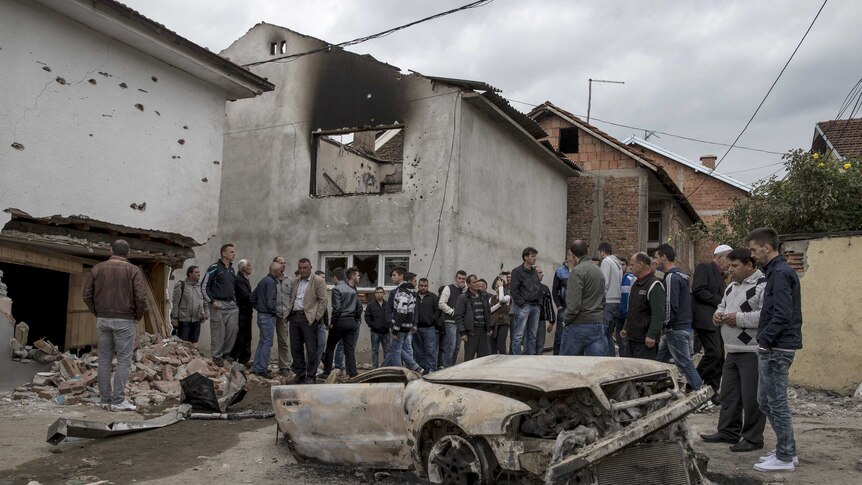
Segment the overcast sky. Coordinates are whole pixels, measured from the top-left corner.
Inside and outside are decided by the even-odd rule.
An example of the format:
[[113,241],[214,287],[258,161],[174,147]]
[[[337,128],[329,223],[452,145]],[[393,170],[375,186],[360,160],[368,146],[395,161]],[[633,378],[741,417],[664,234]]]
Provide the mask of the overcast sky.
[[[431,75],[481,80],[501,89],[505,98],[535,104],[548,100],[580,116],[587,113],[588,78],[624,81],[625,85],[593,84],[592,113],[594,125],[622,140],[632,134],[643,137],[645,132],[604,124],[597,119],[711,141],[731,143],[744,126],[810,24],[823,0],[721,1],[648,1],[496,0],[489,5],[456,13],[348,49],[400,67]],[[218,53],[260,21],[276,24],[334,43],[368,35],[465,4],[470,0],[413,1],[409,0],[290,0],[124,0],[130,7],[199,44]],[[800,49],[758,115],[738,144],[778,152],[800,147],[810,148],[815,122],[834,119],[846,95],[862,75],[862,28],[862,1],[830,0]],[[749,184],[781,168],[780,156],[734,148],[718,169]],[[703,154],[723,155],[727,147],[685,141],[661,134],[648,140],[696,162]],[[518,109],[529,112],[530,106],[512,103]]]

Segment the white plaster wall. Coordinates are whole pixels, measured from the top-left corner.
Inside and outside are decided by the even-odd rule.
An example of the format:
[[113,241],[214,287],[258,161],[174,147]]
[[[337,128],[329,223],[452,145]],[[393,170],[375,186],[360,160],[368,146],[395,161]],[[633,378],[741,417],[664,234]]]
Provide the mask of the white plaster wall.
[[501,268],[508,271],[522,263],[521,253],[525,247],[530,246],[538,250],[537,264],[543,266],[546,276],[542,283],[551,286],[553,270],[563,261],[565,254],[567,178],[559,169],[540,158],[519,139],[509,135],[482,113],[465,103],[461,120],[460,146],[458,224],[456,266],[487,280],[490,284]]
[[[404,119],[374,120],[378,123],[401,123],[405,124],[403,192],[395,194],[312,198],[309,194],[312,132],[351,126],[314,126],[312,99],[315,95],[308,73],[316,61],[312,55],[283,63],[267,63],[252,70],[276,84],[276,90],[253,99],[228,102],[219,227],[219,234],[198,251],[197,264],[204,268],[216,260],[221,243],[235,242],[238,258],[248,258],[257,269],[251,279],[254,285],[265,275],[270,261],[277,255],[286,256],[291,275],[300,257],[308,257],[318,267],[320,252],[410,251],[410,270],[429,278],[432,290],[449,282],[459,267],[491,278],[503,260],[507,270],[518,264],[523,246],[535,245],[548,268],[563,257],[565,240],[566,180],[564,175],[538,159],[537,155],[462,100],[458,91],[417,76],[403,75]],[[267,58],[269,43],[287,39],[290,52],[303,52],[321,45],[313,39],[296,35],[272,25],[258,24],[221,54],[242,64]],[[366,361],[369,342],[367,326],[363,325],[358,348],[360,361]],[[523,173],[532,178],[530,186],[513,194]],[[203,327],[201,349],[209,350],[209,328]],[[506,214],[494,215],[492,207],[517,206]],[[253,326],[253,342],[257,342],[257,327]]]
[[[202,243],[216,232],[221,165],[222,153],[225,96],[220,89],[30,1],[0,0],[0,83],[4,91],[0,99],[0,166],[0,211],[16,207],[34,217],[79,215],[124,226],[181,234]],[[129,204],[147,202],[145,211],[132,210]],[[9,214],[0,212],[0,226],[9,221]],[[10,147],[14,143],[21,143],[23,151]],[[57,77],[65,79],[66,85],[56,82]]]

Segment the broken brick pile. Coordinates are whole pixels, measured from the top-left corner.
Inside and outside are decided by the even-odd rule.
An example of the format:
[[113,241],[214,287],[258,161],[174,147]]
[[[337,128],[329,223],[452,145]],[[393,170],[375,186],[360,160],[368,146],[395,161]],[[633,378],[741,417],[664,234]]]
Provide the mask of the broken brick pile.
[[[203,358],[191,344],[177,339],[164,339],[152,334],[137,335],[133,357],[132,367],[126,388],[126,397],[138,406],[139,412],[146,412],[157,406],[179,402],[181,389],[180,380],[197,372],[213,380],[216,393],[220,398],[227,376],[227,370],[216,365],[208,358]],[[43,399],[66,405],[84,402],[99,403],[97,378],[98,368],[98,353],[96,349],[79,357],[68,353],[62,353],[48,342],[40,341],[33,345],[39,354],[34,354],[34,360],[54,363],[50,372],[40,372],[35,375],[31,383],[15,388],[11,399],[20,400]],[[116,369],[116,358],[112,363]]]

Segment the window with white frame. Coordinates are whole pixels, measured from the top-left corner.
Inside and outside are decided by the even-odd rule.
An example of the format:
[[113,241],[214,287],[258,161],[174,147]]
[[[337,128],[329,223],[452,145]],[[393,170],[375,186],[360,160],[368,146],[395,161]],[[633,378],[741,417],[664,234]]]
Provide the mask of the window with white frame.
[[328,285],[334,284],[332,274],[335,269],[354,267],[359,271],[360,277],[357,287],[365,289],[373,289],[379,286],[391,288],[395,286],[391,280],[390,275],[393,268],[403,266],[409,270],[409,253],[388,252],[384,253],[370,252],[334,252],[320,254],[320,266],[325,273],[325,280]]

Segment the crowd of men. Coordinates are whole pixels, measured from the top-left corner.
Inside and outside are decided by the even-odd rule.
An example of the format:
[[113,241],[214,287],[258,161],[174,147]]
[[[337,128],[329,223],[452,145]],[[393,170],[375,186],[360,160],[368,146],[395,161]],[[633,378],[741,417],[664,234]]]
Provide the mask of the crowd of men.
[[[712,401],[721,406],[717,432],[700,436],[707,442],[730,442],[732,451],[745,452],[762,449],[765,421],[769,420],[777,437],[777,447],[754,466],[760,471],[793,470],[798,461],[786,392],[788,371],[797,349],[801,348],[801,303],[798,277],[778,252],[778,235],[770,228],[760,228],[747,235],[745,248],[716,247],[712,262],[698,265],[692,279],[677,267],[674,247],[662,243],[652,257],[640,251],[629,258],[616,257],[609,243],[601,243],[592,257],[584,240],[575,240],[567,251],[566,260],[555,270],[551,289],[544,282],[544,270],[536,264],[537,250],[528,246],[522,252],[522,264],[495,277],[492,283],[459,269],[452,282],[431,293],[428,280],[397,266],[389,272],[394,289],[377,288],[364,306],[356,287],[360,277],[356,268],[337,268],[330,276],[335,284],[329,292],[323,271],[313,273],[311,261],[302,257],[292,278],[286,275],[286,260],[278,255],[269,265],[267,275],[251,288],[252,263],[241,259],[234,268],[236,252],[232,243],[220,247],[220,258],[203,273],[195,265],[186,269],[187,278],[174,286],[171,317],[179,338],[197,343],[202,323],[209,319],[212,357],[217,366],[243,362],[257,375],[272,378],[270,352],[276,340],[278,369],[287,383],[315,383],[328,377],[334,368],[344,369],[348,378],[358,375],[355,353],[363,318],[371,333],[372,366],[404,366],[424,374],[455,365],[462,349],[464,361],[493,354],[538,355],[545,353],[545,335],[553,333],[553,355],[618,356],[673,362],[693,391],[709,384],[716,392]],[[128,262],[129,245],[121,239],[113,243],[111,259],[94,266],[82,296],[96,317],[99,340],[99,384],[102,406],[116,410],[132,410],[136,407],[124,398],[124,389],[130,362],[136,322],[144,313],[146,302],[141,271]],[[256,310],[260,337],[252,354],[251,324]],[[704,351],[697,368],[692,359],[693,343]],[[119,365],[111,382],[111,358],[116,352]]]

